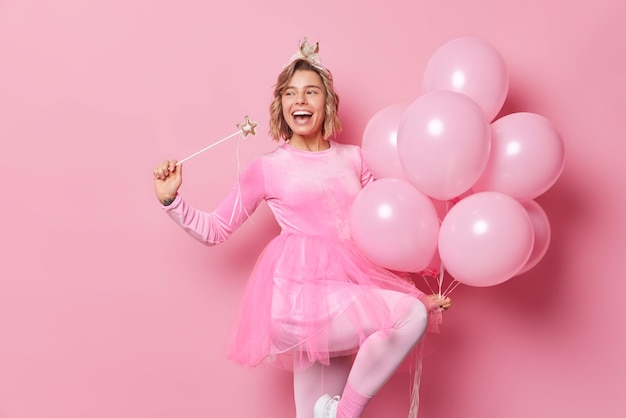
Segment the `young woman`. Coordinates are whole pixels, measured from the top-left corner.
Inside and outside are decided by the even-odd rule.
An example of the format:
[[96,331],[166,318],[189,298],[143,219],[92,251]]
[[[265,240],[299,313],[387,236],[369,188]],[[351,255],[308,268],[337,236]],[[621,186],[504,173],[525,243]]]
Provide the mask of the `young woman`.
[[154,171],[156,196],[169,216],[195,238],[208,245],[214,245],[227,239],[265,199],[281,228],[281,233],[270,242],[257,261],[242,301],[240,319],[230,351],[230,357],[237,362],[253,366],[266,362],[293,370],[297,418],[335,418],[360,417],[368,403],[422,338],[429,324],[435,326],[442,311],[450,306],[450,299],[424,295],[408,280],[373,264],[360,253],[351,239],[348,216],[353,199],[365,185],[374,180],[364,163],[360,147],[337,143],[331,138],[342,128],[337,113],[339,101],[330,71],[320,64],[317,44],[309,45],[305,39],[298,52],[278,76],[270,111],[270,133],[274,139],[286,141],[275,150],[256,158],[242,171],[239,183],[219,206],[211,212],[201,211],[188,204],[178,192],[182,182],[182,166],[176,166],[176,161],[164,161]]

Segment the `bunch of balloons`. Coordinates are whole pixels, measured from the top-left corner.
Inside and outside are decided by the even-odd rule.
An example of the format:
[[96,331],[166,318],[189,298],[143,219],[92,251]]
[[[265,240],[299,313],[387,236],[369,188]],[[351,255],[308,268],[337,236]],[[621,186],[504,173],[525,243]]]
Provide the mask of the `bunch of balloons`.
[[378,180],[365,187],[356,198],[351,209],[351,226],[355,243],[371,260],[388,269],[436,276],[446,271],[457,282],[472,286],[493,286],[530,270],[544,257],[550,243],[551,231],[547,214],[534,199],[548,190],[556,181],[563,170],[565,154],[562,138],[549,120],[541,115],[525,112],[508,114],[495,120],[508,94],[509,74],[504,60],[494,47],[476,38],[464,37],[447,42],[432,55],[424,71],[423,94],[409,104],[395,104],[382,109],[369,120],[362,137],[362,148],[365,161]]

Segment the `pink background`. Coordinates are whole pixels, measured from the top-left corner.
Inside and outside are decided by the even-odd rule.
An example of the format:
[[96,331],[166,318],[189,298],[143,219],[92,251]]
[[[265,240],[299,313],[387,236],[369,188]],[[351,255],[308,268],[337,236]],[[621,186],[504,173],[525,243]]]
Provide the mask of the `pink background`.
[[[467,35],[479,37],[499,49],[511,71],[511,86],[502,114],[525,110],[547,116],[561,131],[567,148],[566,168],[558,182],[538,200],[551,218],[553,242],[542,263],[524,275],[490,288],[459,287],[453,294],[456,306],[446,315],[443,333],[432,341],[425,363],[420,414],[425,418],[625,417],[626,337],[624,298],[626,183],[624,172],[626,113],[626,4],[621,0],[539,0],[337,1],[297,2],[282,0],[249,1],[151,0],[5,0],[0,2],[0,126],[2,169],[0,320],[0,418],[37,418],[294,417],[290,374],[269,368],[243,369],[225,359],[223,349],[242,288],[259,251],[277,230],[265,205],[224,245],[208,249],[181,232],[160,210],[153,195],[151,169],[165,157],[181,158],[229,134],[247,113],[260,123],[259,136],[245,139],[240,156],[244,163],[275,145],[266,137],[269,99],[276,75],[294,51],[302,35],[321,42],[323,62],[333,70],[342,100],[343,142],[358,143],[368,119],[383,106],[414,100],[421,92],[422,73],[431,54],[448,40]],[[236,180],[235,140],[187,163],[183,191],[189,202],[212,209]],[[373,402],[365,417],[404,417],[408,408],[408,373],[403,368]]]

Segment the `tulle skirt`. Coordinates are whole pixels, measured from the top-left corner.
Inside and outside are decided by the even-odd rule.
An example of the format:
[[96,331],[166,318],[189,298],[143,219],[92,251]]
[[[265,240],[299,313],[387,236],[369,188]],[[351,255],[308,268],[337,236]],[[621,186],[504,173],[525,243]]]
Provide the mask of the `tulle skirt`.
[[[264,362],[290,370],[303,369],[314,363],[328,364],[331,357],[351,354],[357,351],[361,343],[369,334],[372,324],[378,330],[390,330],[390,307],[375,289],[389,289],[405,294],[407,305],[417,298],[430,310],[428,331],[436,331],[441,318],[439,310],[430,308],[427,296],[417,289],[409,277],[396,274],[374,264],[361,254],[352,241],[326,237],[300,234],[281,234],[271,241],[260,256],[253,270],[242,300],[237,325],[230,344],[228,357],[244,365],[255,366]],[[351,327],[349,334],[359,336],[359,341],[351,346],[334,349],[338,344],[329,340],[328,327],[340,317]],[[400,298],[398,305],[403,305]],[[363,324],[369,325],[367,330]]]

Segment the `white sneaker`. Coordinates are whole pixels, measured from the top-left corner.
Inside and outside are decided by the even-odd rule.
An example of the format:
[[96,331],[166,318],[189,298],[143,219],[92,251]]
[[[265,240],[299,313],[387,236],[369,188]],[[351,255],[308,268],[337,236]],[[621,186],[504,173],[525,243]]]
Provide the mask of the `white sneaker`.
[[336,418],[337,412],[337,408],[340,397],[338,396],[332,397],[327,394],[323,394],[318,400],[315,404],[314,409],[314,418]]

